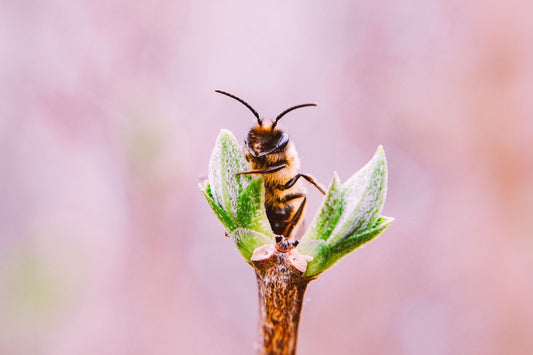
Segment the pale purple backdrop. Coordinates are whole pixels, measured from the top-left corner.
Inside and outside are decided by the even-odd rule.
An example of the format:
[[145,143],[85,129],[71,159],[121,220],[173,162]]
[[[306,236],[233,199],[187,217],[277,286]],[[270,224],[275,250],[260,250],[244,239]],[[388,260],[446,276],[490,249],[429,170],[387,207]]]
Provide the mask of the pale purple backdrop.
[[[389,167],[389,191],[384,213],[397,219],[380,238],[348,256],[310,285],[301,319],[299,354],[435,354],[533,354],[533,41],[533,4],[529,1],[289,1],[6,1],[0,5],[0,355],[252,354],[257,330],[257,298],[254,274],[235,249],[197,189],[199,178],[206,175],[209,156],[219,129],[230,128],[241,141],[255,119],[245,107],[212,91],[224,89],[244,98],[266,117],[273,117],[291,105],[316,101],[320,106],[294,111],[281,122],[299,150],[303,170],[327,185],[336,170],[344,181],[370,158],[380,143],[386,150]],[[311,189],[307,222],[320,203],[320,195]]]

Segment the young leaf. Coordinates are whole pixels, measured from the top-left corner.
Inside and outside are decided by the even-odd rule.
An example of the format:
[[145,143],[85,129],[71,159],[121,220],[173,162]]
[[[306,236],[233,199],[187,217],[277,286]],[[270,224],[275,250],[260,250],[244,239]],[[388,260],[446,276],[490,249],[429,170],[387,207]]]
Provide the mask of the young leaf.
[[327,240],[331,234],[341,215],[344,203],[339,179],[337,174],[335,171],[333,178],[326,195],[318,212],[311,223],[309,229],[302,238],[301,242],[318,239]]
[[242,228],[250,229],[263,234],[274,237],[264,207],[264,181],[262,177],[260,177],[253,180],[240,195],[238,199],[237,220],[237,225]]
[[379,146],[373,158],[361,169],[348,180],[342,187],[343,193],[342,193],[345,203],[343,207],[342,214],[335,228],[328,239],[328,243],[331,247],[341,240],[351,235],[360,233],[375,223],[382,208],[385,199],[387,182],[387,171],[385,154],[382,147]]
[[313,276],[321,272],[329,267],[329,261],[331,258],[331,250],[328,244],[323,240],[317,239],[319,240],[311,240],[303,241],[298,245],[297,249],[300,253],[306,255],[314,257],[307,265],[305,276]]
[[213,200],[226,211],[231,218],[236,219],[237,213],[238,197],[251,181],[252,177],[248,175],[237,175],[235,174],[249,170],[249,166],[233,134],[228,130],[221,130],[217,140],[209,162],[209,168],[208,179],[212,194]]
[[375,238],[389,226],[393,222],[394,218],[382,216],[383,217],[379,217],[376,223],[373,227],[367,229],[360,234],[349,236],[338,243],[331,248],[331,257],[327,264],[326,269],[333,265],[337,260],[359,247]]
[[232,133],[226,130],[222,130],[219,135],[209,163],[208,183],[200,184],[200,188],[210,206],[232,239],[243,256],[249,261],[254,250],[262,245],[274,243],[273,234],[264,207],[264,184],[262,176],[254,180],[250,175],[236,175],[250,169],[245,157]]
[[298,248],[301,253],[314,257],[308,265],[306,276],[315,276],[333,265],[338,259],[379,235],[394,219],[379,216],[385,199],[387,179],[387,171],[385,154],[381,145],[368,163],[341,186],[335,174],[321,208],[311,224],[310,228],[304,235]]
[[230,233],[236,228],[235,222],[222,207],[215,202],[211,194],[210,187],[208,183],[207,183],[204,189],[200,184],[200,188],[210,206],[219,220],[223,225],[226,231]]
[[239,228],[234,230],[230,235],[234,243],[235,243],[241,254],[247,261],[249,261],[255,249],[268,244],[274,244],[273,239],[261,233],[248,229],[243,228]]

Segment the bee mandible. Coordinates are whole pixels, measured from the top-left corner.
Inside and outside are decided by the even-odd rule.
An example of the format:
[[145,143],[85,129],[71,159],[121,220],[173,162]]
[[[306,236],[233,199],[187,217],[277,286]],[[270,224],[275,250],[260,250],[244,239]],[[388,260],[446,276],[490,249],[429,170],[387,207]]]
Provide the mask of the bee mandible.
[[250,129],[245,140],[243,150],[247,160],[250,164],[251,170],[238,173],[237,175],[251,174],[258,175],[263,175],[265,190],[265,210],[273,232],[284,237],[289,240],[292,234],[302,217],[307,200],[305,187],[297,182],[301,177],[318,189],[321,193],[325,195],[325,188],[311,176],[299,173],[300,162],[293,143],[289,139],[289,135],[277,128],[277,124],[282,117],[293,110],[304,107],[318,105],[311,103],[298,105],[288,108],[271,121],[266,121],[260,118],[259,114],[247,103],[235,95],[215,89],[216,92],[230,97],[244,104],[253,114],[257,120],[257,124]]

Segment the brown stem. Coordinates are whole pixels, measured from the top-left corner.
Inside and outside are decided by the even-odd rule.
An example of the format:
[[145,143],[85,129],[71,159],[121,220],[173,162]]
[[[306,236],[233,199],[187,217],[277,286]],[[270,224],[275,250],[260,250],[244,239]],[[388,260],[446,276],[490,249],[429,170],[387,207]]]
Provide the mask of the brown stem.
[[304,294],[308,283],[313,279],[304,276],[290,261],[291,253],[275,250],[267,259],[252,261],[256,272],[259,295],[259,347],[258,354],[263,355],[294,355],[296,352],[298,328]]

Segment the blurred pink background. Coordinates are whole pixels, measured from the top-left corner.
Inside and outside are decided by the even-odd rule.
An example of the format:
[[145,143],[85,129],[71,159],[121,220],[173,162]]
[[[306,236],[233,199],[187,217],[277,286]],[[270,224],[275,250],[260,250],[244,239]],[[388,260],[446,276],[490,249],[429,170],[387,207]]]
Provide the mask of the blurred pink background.
[[[253,354],[257,322],[257,299],[254,272],[242,259],[197,189],[198,178],[207,174],[207,163],[219,129],[230,128],[241,141],[254,120],[245,107],[212,91],[221,88],[244,98],[268,119],[290,106],[311,101],[320,106],[293,112],[281,122],[298,148],[303,169],[327,185],[336,170],[344,181],[370,158],[379,144],[384,144],[389,164],[389,191],[384,213],[397,219],[380,238],[350,255],[309,285],[302,316],[299,341],[299,354],[533,354],[533,98],[533,4],[528,1],[320,1],[218,2],[196,1],[5,1],[0,6],[0,355],[18,354]],[[310,221],[322,197],[311,189],[306,221]]]

